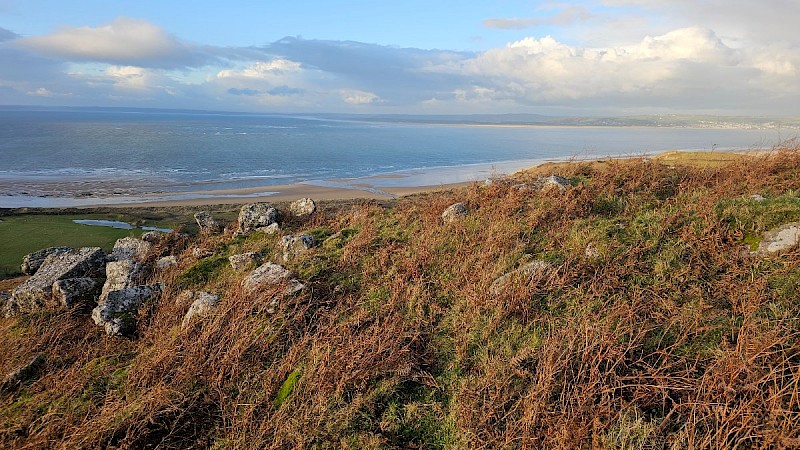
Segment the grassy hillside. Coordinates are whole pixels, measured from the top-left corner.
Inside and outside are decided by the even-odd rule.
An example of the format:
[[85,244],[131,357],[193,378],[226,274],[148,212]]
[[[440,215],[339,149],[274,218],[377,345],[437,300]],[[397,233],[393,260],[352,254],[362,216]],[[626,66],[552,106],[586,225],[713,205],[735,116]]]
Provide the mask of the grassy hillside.
[[[84,315],[53,310],[0,321],[0,375],[44,352],[48,359],[40,376],[12,392],[0,393],[0,448],[426,448],[597,448],[620,449],[738,448],[797,448],[800,444],[800,249],[758,258],[746,252],[771,227],[800,219],[800,151],[788,150],[706,165],[671,157],[667,164],[642,159],[548,166],[520,174],[520,181],[554,173],[571,180],[566,191],[528,192],[503,183],[402,198],[390,206],[367,202],[346,208],[325,209],[308,220],[289,219],[282,233],[310,232],[322,243],[287,265],[309,287],[295,297],[266,291],[251,296],[238,287],[245,274],[229,269],[225,256],[255,250],[275,260],[279,237],[259,233],[188,240],[169,238],[150,257],[172,252],[180,256],[180,264],[157,276],[167,286],[160,302],[143,306],[137,338],[109,338]],[[188,307],[177,295],[186,288],[222,293],[218,314],[183,330],[179,324]],[[490,293],[494,280],[532,261],[543,261],[549,269]],[[463,201],[471,211],[463,221],[444,223],[439,216],[447,205]],[[191,255],[194,247],[215,248],[217,255],[200,261]],[[271,299],[279,299],[274,313],[269,313]]]

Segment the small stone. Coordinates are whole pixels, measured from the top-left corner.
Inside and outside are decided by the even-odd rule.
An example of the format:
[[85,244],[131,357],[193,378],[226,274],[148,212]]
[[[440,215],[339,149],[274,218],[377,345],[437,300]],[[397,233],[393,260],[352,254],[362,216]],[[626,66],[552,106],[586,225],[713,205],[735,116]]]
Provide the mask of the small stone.
[[285,284],[286,288],[283,294],[291,294],[303,289],[305,286],[296,279],[291,278],[291,272],[278,264],[267,262],[256,269],[245,278],[242,283],[243,288],[248,292],[253,292],[263,287],[281,284]]
[[800,244],[800,222],[793,222],[781,226],[768,231],[764,235],[763,239],[759,244],[758,249],[751,253],[759,255],[778,252],[790,249]]
[[238,223],[239,231],[245,233],[261,227],[265,227],[277,222],[279,217],[279,213],[277,209],[266,203],[258,203],[254,204],[248,204],[241,207],[238,219]]
[[441,216],[442,220],[447,223],[451,223],[463,219],[467,216],[469,211],[466,205],[462,203],[455,203],[444,210]]
[[160,241],[167,233],[155,230],[144,233],[141,237],[142,240],[151,244],[154,244]]
[[593,259],[600,258],[601,254],[598,248],[593,244],[588,244],[584,251],[584,255],[586,258]]
[[517,282],[526,283],[536,278],[540,278],[546,275],[552,271],[552,267],[548,262],[537,260],[526,264],[519,268],[511,272],[505,274],[497,278],[490,287],[490,293],[494,295],[498,295],[502,293],[508,285]]
[[555,188],[561,191],[565,190],[570,184],[568,180],[562,177],[555,175],[551,175],[551,176],[539,178],[536,183],[540,190]]
[[0,391],[6,392],[14,389],[21,384],[38,376],[45,364],[47,358],[42,354],[38,354],[32,358],[29,362],[15,369],[6,375],[0,383]]
[[766,198],[759,194],[754,194],[749,197],[749,198],[757,202],[762,202],[766,200]]
[[73,278],[60,280],[55,282],[52,289],[55,301],[63,307],[70,308],[81,305],[89,305],[96,302],[101,290],[103,284],[101,280],[93,278],[81,277],[83,278]]
[[302,198],[291,203],[289,207],[290,212],[294,215],[299,217],[308,216],[312,214],[316,211],[316,203],[310,198]]
[[182,321],[181,327],[186,328],[193,320],[207,317],[213,314],[217,309],[220,297],[218,295],[207,292],[200,291],[200,292],[191,291],[191,298],[194,299]]
[[280,232],[280,225],[277,223],[273,223],[265,227],[260,227],[256,229],[256,231],[265,233],[265,234],[269,235],[276,234]]
[[302,235],[292,235],[284,236],[281,241],[281,247],[283,252],[282,257],[283,261],[287,262],[292,260],[315,245],[315,240],[312,235],[304,234]]
[[255,265],[258,257],[259,256],[257,252],[247,252],[249,253],[237,254],[229,256],[229,261],[231,266],[234,271],[240,272],[250,268]]
[[33,275],[39,268],[47,257],[53,254],[60,254],[67,253],[73,249],[69,247],[49,247],[29,254],[24,257],[21,266],[21,272],[27,275]]
[[177,265],[178,261],[176,256],[172,255],[168,255],[170,256],[165,256],[156,261],[156,269],[163,270],[172,266]]
[[211,215],[210,211],[201,211],[194,214],[195,220],[199,227],[201,234],[209,235],[210,234],[215,234],[219,232],[221,228],[219,224]]
[[200,259],[212,256],[216,253],[214,251],[206,248],[194,248],[192,251],[192,255],[196,258]]

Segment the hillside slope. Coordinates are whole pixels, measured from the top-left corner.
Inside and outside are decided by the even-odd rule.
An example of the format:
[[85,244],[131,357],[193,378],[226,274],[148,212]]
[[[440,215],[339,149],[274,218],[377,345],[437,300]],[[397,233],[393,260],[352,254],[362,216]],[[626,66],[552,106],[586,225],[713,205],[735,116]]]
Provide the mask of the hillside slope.
[[[0,375],[43,353],[47,358],[36,376],[0,394],[0,447],[7,448],[558,448],[797,448],[800,444],[800,249],[756,256],[751,254],[766,230],[800,219],[800,151],[786,149],[706,167],[667,165],[644,159],[558,165],[518,174],[515,181],[402,198],[387,207],[370,201],[336,210],[324,206],[309,218],[296,218],[284,209],[281,233],[184,237],[174,234],[161,239],[146,258],[151,263],[166,254],[177,255],[179,264],[153,273],[150,281],[163,282],[162,298],[140,307],[137,333],[133,338],[108,337],[81,311],[47,310],[0,320]],[[241,286],[249,271],[234,271],[227,256],[256,251],[260,262],[279,261],[306,286],[298,293],[283,296],[281,286],[249,292]],[[181,292],[190,289],[222,296],[215,313],[181,326],[189,305]],[[287,262],[281,262],[280,236],[301,233],[313,235],[318,244]],[[517,184],[555,173],[571,181],[567,189],[521,189]],[[469,210],[464,218],[446,223],[439,215],[454,202],[463,202]],[[214,251],[205,258],[195,249]]]

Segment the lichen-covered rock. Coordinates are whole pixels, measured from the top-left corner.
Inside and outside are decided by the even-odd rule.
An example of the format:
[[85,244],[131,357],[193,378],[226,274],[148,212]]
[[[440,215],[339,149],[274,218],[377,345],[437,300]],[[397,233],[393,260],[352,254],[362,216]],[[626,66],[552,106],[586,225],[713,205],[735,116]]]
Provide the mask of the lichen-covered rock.
[[141,239],[130,237],[126,237],[116,241],[111,254],[110,259],[119,261],[120,260],[142,260],[151,249],[151,244]]
[[157,260],[155,265],[157,269],[162,270],[166,269],[177,264],[178,262],[177,257],[173,255],[168,255],[170,256],[165,256]]
[[24,382],[37,377],[46,363],[46,357],[42,354],[36,354],[30,361],[8,373],[0,383],[0,391],[11,391]]
[[59,280],[54,283],[52,288],[54,300],[63,307],[70,308],[82,305],[89,305],[96,302],[100,293],[103,283],[101,279],[83,277],[79,278],[72,278]]
[[754,201],[758,202],[762,202],[766,200],[766,198],[759,194],[754,194],[749,197],[749,198]]
[[192,255],[196,258],[200,259],[212,256],[215,254],[213,250],[205,248],[194,248],[192,251]]
[[156,230],[152,230],[142,234],[141,239],[146,242],[153,244],[158,243],[167,233],[160,231]]
[[800,222],[793,222],[781,226],[768,231],[765,234],[757,249],[753,253],[757,255],[761,255],[783,251],[794,247],[800,244]]
[[49,247],[29,254],[23,257],[23,260],[21,266],[21,272],[27,275],[33,275],[39,268],[47,257],[53,254],[67,253],[73,249],[69,247]]
[[447,223],[451,223],[465,218],[468,214],[469,211],[466,205],[462,203],[455,203],[444,210],[441,216],[442,220]]
[[551,264],[545,261],[537,261],[530,262],[511,272],[505,274],[495,279],[490,288],[490,293],[494,295],[498,295],[504,291],[508,286],[517,283],[527,283],[535,279],[543,277],[551,273],[553,269]]
[[73,278],[97,278],[102,277],[106,256],[102,249],[98,247],[74,249],[64,253],[56,253],[48,256],[33,276],[14,289],[11,300],[7,304],[7,313],[12,314],[29,312],[52,303],[52,294],[53,284],[59,280]]
[[98,326],[103,326],[107,334],[113,336],[126,336],[132,334],[136,328],[137,310],[144,302],[157,297],[161,292],[161,284],[134,286],[108,292],[100,303],[92,310],[92,319]]
[[14,312],[11,303],[11,294],[4,291],[0,291],[0,316],[7,318],[12,316]]
[[310,198],[302,198],[291,203],[289,207],[290,212],[294,215],[299,217],[308,216],[312,214],[316,211],[316,203]]
[[144,266],[141,263],[130,259],[124,259],[122,260],[109,262],[106,266],[106,280],[103,286],[99,301],[103,302],[110,292],[123,289],[134,286],[143,284],[145,276]]
[[306,234],[301,235],[289,235],[282,237],[281,242],[282,258],[284,262],[288,262],[292,260],[315,245],[315,240],[313,236]]
[[278,210],[270,205],[265,203],[258,203],[254,204],[248,204],[241,207],[238,219],[238,228],[240,232],[248,232],[261,227],[265,227],[277,222],[279,218]]
[[557,189],[561,191],[565,190],[570,184],[568,180],[562,177],[556,175],[552,175],[547,177],[542,177],[537,180],[535,184],[538,190],[544,190],[548,189],[553,188]]
[[242,283],[243,288],[248,292],[254,292],[261,288],[271,286],[285,284],[284,294],[290,294],[302,290],[305,286],[297,280],[291,277],[291,272],[285,268],[277,264],[271,262],[267,262],[256,269],[245,278]]
[[202,291],[189,291],[189,297],[194,299],[182,321],[181,327],[184,328],[191,324],[193,320],[207,317],[213,314],[217,309],[220,297],[218,295]]
[[230,255],[228,259],[233,270],[239,272],[243,271],[250,268],[255,265],[258,257],[259,256],[257,252],[249,252],[247,253]]
[[275,234],[279,232],[280,232],[280,226],[277,222],[269,225],[265,227],[260,227],[255,230],[261,232],[262,232],[269,235]]
[[201,211],[194,214],[195,220],[200,230],[201,234],[206,234],[206,235],[218,233],[221,229],[220,224],[214,219],[209,211]]

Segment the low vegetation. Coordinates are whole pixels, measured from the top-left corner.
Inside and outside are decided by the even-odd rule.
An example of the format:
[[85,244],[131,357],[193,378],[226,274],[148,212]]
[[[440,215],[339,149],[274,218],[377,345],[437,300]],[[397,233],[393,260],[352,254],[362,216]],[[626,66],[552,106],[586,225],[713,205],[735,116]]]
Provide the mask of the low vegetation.
[[[638,159],[548,166],[519,174],[516,183],[555,173],[571,181],[569,189],[535,192],[500,183],[402,198],[388,207],[369,201],[285,221],[283,233],[310,233],[321,243],[287,265],[308,287],[298,295],[249,294],[239,287],[244,275],[225,265],[225,255],[257,250],[265,260],[276,260],[278,236],[261,233],[200,237],[175,250],[180,262],[157,276],[165,285],[161,301],[143,306],[136,339],[109,338],[83,315],[53,310],[0,321],[1,375],[43,352],[48,357],[39,377],[0,395],[0,448],[430,448],[535,448],[679,449],[688,448],[797,448],[800,444],[800,249],[755,258],[748,251],[771,226],[800,220],[800,150],[788,149],[708,165],[673,158],[666,162]],[[177,299],[184,288],[208,290],[223,295],[216,314],[183,329],[180,322],[188,307]],[[533,261],[544,261],[551,270],[507,284],[499,293],[489,292],[494,280]],[[462,220],[444,224],[439,214],[454,202],[465,202],[470,213]],[[216,256],[198,260],[194,248],[214,249]]]

